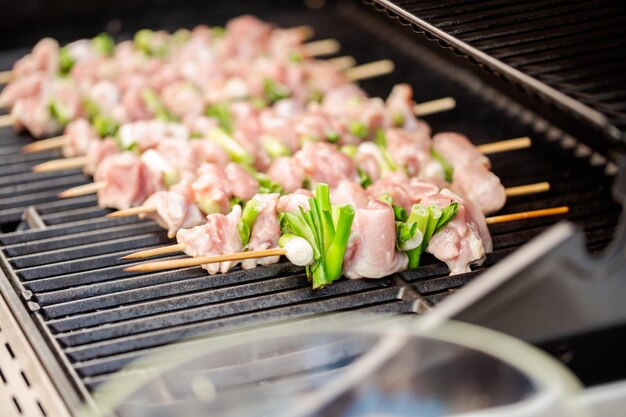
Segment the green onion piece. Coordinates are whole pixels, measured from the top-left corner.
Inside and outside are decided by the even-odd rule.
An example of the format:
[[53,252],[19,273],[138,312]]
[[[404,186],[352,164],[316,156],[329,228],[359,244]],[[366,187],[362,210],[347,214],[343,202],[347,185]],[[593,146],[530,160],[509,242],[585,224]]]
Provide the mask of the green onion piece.
[[286,256],[294,265],[301,266],[307,266],[312,264],[315,261],[313,249],[308,241],[301,237],[291,234],[283,234],[278,241],[279,246],[287,250]]
[[224,27],[220,26],[213,26],[211,29],[211,30],[213,37],[218,38],[222,37],[226,34],[226,30]]
[[253,170],[252,174],[259,183],[259,193],[263,194],[276,193],[282,194],[285,192],[280,185],[272,181],[266,174]]
[[218,203],[213,200],[206,198],[200,198],[197,202],[198,206],[203,213],[208,214],[220,213],[221,211],[221,207]]
[[48,105],[48,109],[51,116],[59,125],[63,126],[67,125],[70,121],[69,114],[68,116],[67,111],[62,104],[53,99],[51,99]]
[[364,139],[369,133],[369,129],[368,128],[364,123],[356,121],[350,122],[348,128],[350,133],[354,136],[360,139]]
[[286,86],[278,83],[271,79],[264,79],[264,92],[267,99],[272,105],[277,101],[289,97],[290,93]]
[[422,243],[416,248],[406,252],[409,258],[408,269],[416,269],[419,265],[421,255],[424,247],[428,245],[425,239],[426,231],[430,216],[430,211],[425,207],[419,204],[414,204],[407,220],[408,223],[413,223],[417,225],[417,229],[422,233]]
[[152,55],[152,41],[154,33],[152,30],[147,29],[143,29],[136,32],[133,41],[135,48],[147,55]]
[[386,149],[387,147],[387,142],[386,135],[384,130],[380,128],[376,130],[374,141],[379,147]]
[[230,134],[232,134],[234,125],[232,117],[228,103],[220,103],[218,104],[210,105],[205,112],[206,115],[217,119],[220,127],[225,131]]
[[252,199],[246,204],[242,213],[241,221],[238,224],[238,229],[242,242],[243,246],[246,246],[249,242],[251,232],[255,222],[259,214],[262,209],[262,205],[257,199]]
[[59,52],[59,75],[65,76],[69,74],[75,62],[69,51],[67,47],[62,47]]
[[435,205],[430,205],[428,208],[430,215],[426,229],[424,235],[424,244],[422,247],[422,251],[423,253],[426,249],[431,237],[433,236],[438,223],[441,218],[443,213],[442,209]]
[[111,36],[105,33],[100,33],[91,40],[94,48],[97,53],[101,55],[108,56],[112,56],[115,49],[115,42]]
[[405,121],[405,118],[403,113],[397,112],[398,113],[394,113],[392,117],[392,124],[396,127],[401,127],[404,125]]
[[83,108],[89,120],[92,120],[100,114],[100,110],[98,105],[92,100],[84,98],[82,101]]
[[435,234],[445,227],[456,215],[458,212],[458,202],[453,202],[444,209],[441,217],[438,222],[433,234]]
[[327,130],[325,133],[326,139],[328,142],[333,143],[338,143],[341,138],[340,134],[336,131],[332,130]]
[[445,180],[448,182],[452,182],[453,178],[454,169],[452,165],[437,151],[433,148],[431,148],[431,154],[434,159],[443,167],[445,175]]
[[323,99],[323,94],[320,90],[316,89],[314,89],[310,94],[310,101],[313,102],[317,103],[321,103]]
[[177,29],[172,36],[172,41],[173,39],[174,43],[180,45],[185,43],[189,40],[191,36],[191,32],[189,30],[185,29]]
[[92,120],[92,124],[97,134],[101,137],[108,137],[113,136],[118,132],[119,124],[115,120],[109,117],[102,116],[96,115]]
[[423,234],[419,229],[417,223],[407,223],[399,221],[396,221],[396,246],[399,251],[405,251],[413,250],[420,246],[423,240]]
[[350,205],[345,205],[340,207],[339,217],[336,226],[336,231],[331,244],[326,253],[326,262],[325,266],[326,270],[326,278],[329,283],[340,278],[342,269],[344,255],[347,247],[351,228],[355,213],[354,208]]
[[261,110],[267,107],[267,104],[264,99],[263,99],[259,97],[251,97],[249,100],[250,103],[257,109]]
[[165,107],[160,98],[153,90],[149,89],[144,89],[141,93],[141,97],[146,106],[149,108],[156,118],[166,121],[177,121],[176,117],[173,116]]
[[290,156],[291,154],[290,150],[281,142],[277,139],[269,136],[262,137],[262,147],[272,159],[276,159],[283,156]]
[[358,147],[355,145],[345,145],[340,148],[340,151],[347,155],[352,159],[354,159],[358,151]]
[[369,187],[373,182],[372,180],[366,172],[361,168],[357,166],[357,172],[359,176],[359,182],[362,187],[365,188]]
[[297,63],[302,63],[303,61],[304,60],[302,55],[296,52],[290,52],[288,58],[290,62]]
[[315,195],[320,204],[321,213],[322,213],[325,242],[326,249],[334,238],[335,233],[335,229],[332,217],[329,188],[328,184],[323,183],[319,183],[316,187]]
[[398,221],[403,222],[407,220],[408,216],[405,209],[403,207],[391,204],[394,212],[395,219]]
[[213,128],[207,136],[207,139],[217,144],[228,153],[231,159],[235,162],[247,165],[253,165],[254,161],[253,155],[248,152],[232,137],[223,130],[219,128]]
[[176,184],[179,180],[179,176],[177,171],[173,170],[169,171],[167,171],[163,173],[163,179],[164,185],[168,188]]

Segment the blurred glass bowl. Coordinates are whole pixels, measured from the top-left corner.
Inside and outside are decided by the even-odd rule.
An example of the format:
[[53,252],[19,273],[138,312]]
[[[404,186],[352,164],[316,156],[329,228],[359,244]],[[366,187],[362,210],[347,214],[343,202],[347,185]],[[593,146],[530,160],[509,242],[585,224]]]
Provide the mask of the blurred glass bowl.
[[432,327],[426,320],[414,317],[373,318],[364,324],[363,318],[347,318],[344,314],[253,330],[246,332],[185,342],[144,358],[98,388],[94,395],[98,412],[92,408],[83,410],[84,415],[131,417],[218,416],[233,417],[256,416],[340,416],[344,417],[387,416],[423,416],[428,417],[458,415],[485,416],[576,416],[585,414],[572,403],[581,386],[568,370],[539,350],[510,337],[476,326],[452,322]]

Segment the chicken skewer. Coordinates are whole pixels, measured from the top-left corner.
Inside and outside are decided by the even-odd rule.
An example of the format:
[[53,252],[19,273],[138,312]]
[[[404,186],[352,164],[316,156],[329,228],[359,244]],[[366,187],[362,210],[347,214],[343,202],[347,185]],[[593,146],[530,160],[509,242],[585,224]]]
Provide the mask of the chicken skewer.
[[[201,265],[211,273],[226,272],[236,265],[233,261],[263,257],[269,253],[255,251],[283,247],[284,251],[271,253],[272,259],[269,263],[277,262],[277,254],[285,254],[294,264],[307,266],[307,274],[313,281],[314,289],[331,283],[343,274],[349,278],[379,278],[405,269],[419,267],[419,253],[427,251],[448,264],[452,274],[469,272],[469,264],[482,264],[485,254],[492,251],[490,235],[475,230],[470,207],[446,190],[428,200],[446,204],[441,198],[454,202],[441,209],[436,205],[424,206],[416,203],[411,212],[430,211],[430,219],[424,221],[408,219],[406,223],[395,221],[393,211],[388,203],[372,200],[366,207],[356,208],[350,205],[331,206],[327,186],[318,183],[315,196],[307,201],[308,208],[283,213],[279,228],[266,228],[260,216],[250,221],[246,236],[236,224],[244,222],[240,207],[227,215],[210,215],[207,225],[179,231],[178,245],[132,254],[123,259],[133,259],[183,250],[188,254],[202,258],[168,261],[136,265],[126,269],[130,271],[152,271],[186,266]],[[492,218],[490,224],[524,218],[534,218],[568,213],[567,206]],[[264,229],[259,233],[274,234],[273,240],[262,247],[248,247],[248,237],[257,233],[257,228]],[[303,255],[301,240],[297,250],[291,250],[285,243],[295,231],[295,237],[304,238],[308,243],[306,253],[315,255]],[[454,249],[457,245],[468,246],[467,250]],[[228,255],[228,258],[211,258],[215,255]],[[414,264],[411,258],[416,252],[418,260]],[[218,260],[227,261],[218,265],[211,264]],[[243,268],[257,266],[254,262]],[[450,249],[456,250],[456,255],[451,255]],[[248,258],[243,253],[252,252]],[[270,217],[277,215],[275,210]],[[450,236],[457,236],[453,241]],[[225,242],[222,247],[220,239]]]
[[[505,189],[507,197],[513,197],[546,192],[550,190],[550,182],[540,182],[521,186],[509,187]],[[138,215],[142,215],[153,213],[157,211],[157,207],[153,206],[139,206],[120,210],[109,213],[104,217],[113,218],[130,217]],[[98,185],[93,187],[98,190],[103,185]]]
[[[343,61],[338,62],[344,67],[336,69],[338,73],[342,73],[346,81],[355,81],[364,80],[389,74],[393,71],[394,67],[393,63],[389,60],[380,60],[353,67],[346,67]],[[58,109],[64,106],[57,106],[52,98],[50,104],[44,111],[50,111],[52,116],[58,122],[67,123],[73,120],[83,112],[79,109],[73,109],[72,116],[60,115]],[[19,117],[15,117],[13,113],[18,110],[12,110],[11,114],[0,115],[0,128],[10,127],[18,124],[26,126],[31,117],[29,114],[25,119]],[[438,101],[425,108],[416,108],[425,113],[431,114],[438,111],[444,111],[454,107],[455,102],[446,98],[442,101]],[[29,129],[34,136],[42,136],[48,131],[40,131],[38,127],[37,130]],[[22,103],[18,98],[16,104],[18,105]],[[51,129],[56,130],[57,126]],[[14,109],[22,108],[18,106]],[[158,100],[158,96],[154,97]]]
[[[333,54],[339,50],[342,46],[334,39],[326,39],[319,41],[315,41],[305,44],[308,49],[308,54],[312,56]],[[17,63],[17,68],[5,71],[0,71],[0,84],[7,84],[20,76],[20,73],[33,71],[38,69],[42,70],[46,68],[41,68],[42,63],[36,64],[31,62],[24,64],[23,62],[21,69]],[[310,25],[303,25],[290,28],[281,29],[287,32],[298,34],[302,41],[306,41],[312,38],[315,34],[315,30]],[[37,49],[38,44],[28,56],[35,54],[41,56],[33,58],[45,58],[46,53],[51,53],[43,48]],[[186,32],[183,31],[172,34],[172,37],[176,37],[177,33],[183,34]],[[31,61],[36,60],[31,58]],[[82,58],[79,56],[75,58]]]
[[[552,208],[534,210],[484,218],[488,225],[504,223],[523,220],[567,214],[570,210],[566,205]],[[143,250],[119,258],[123,260],[136,259],[143,259],[163,255],[177,253],[185,251],[185,245],[177,243],[172,245],[165,246],[153,249]],[[160,270],[160,269],[129,269],[129,271],[143,271],[141,272]],[[189,266],[195,266],[211,262],[200,262]],[[245,256],[239,259],[223,259],[226,260],[239,260],[247,258]],[[169,269],[178,268],[176,266],[163,269]],[[273,255],[264,255],[268,257]],[[219,259],[214,262],[220,262]],[[137,267],[147,264],[142,264]]]
[[[446,111],[453,110],[457,104],[453,97],[446,97],[440,99],[419,103],[414,106],[415,116],[421,117]],[[487,154],[515,150],[527,148],[531,146],[531,139],[526,137],[511,139],[477,146],[483,153]],[[54,137],[40,140],[24,146],[23,152],[27,154],[47,151],[62,148],[68,143],[69,138],[66,134]],[[64,164],[60,164],[58,169],[80,168],[81,164],[77,163],[69,163],[68,168],[64,168]],[[54,164],[50,164],[50,168],[45,170],[42,166],[35,170],[39,172],[46,172],[49,170],[58,170],[53,168]],[[48,161],[52,163],[57,161]]]

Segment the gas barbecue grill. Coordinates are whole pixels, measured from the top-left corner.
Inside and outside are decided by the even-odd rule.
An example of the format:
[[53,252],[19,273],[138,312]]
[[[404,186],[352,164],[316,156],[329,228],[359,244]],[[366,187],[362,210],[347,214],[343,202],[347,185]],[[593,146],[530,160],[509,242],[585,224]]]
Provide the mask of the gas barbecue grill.
[[[490,226],[495,248],[483,266],[467,274],[448,276],[447,266],[428,257],[419,269],[378,280],[341,280],[322,290],[311,290],[302,269],[286,263],[210,277],[200,268],[145,274],[126,273],[119,257],[137,250],[166,244],[169,240],[155,223],[134,218],[108,219],[93,195],[58,201],[56,193],[91,181],[77,169],[45,174],[29,172],[38,163],[60,157],[56,151],[23,156],[20,149],[32,139],[4,128],[0,133],[0,235],[2,274],[0,278],[0,376],[7,389],[0,391],[0,404],[9,404],[9,415],[68,415],[80,402],[91,399],[92,392],[130,362],[176,341],[208,333],[214,334],[329,312],[355,311],[359,314],[437,312],[440,301],[450,316],[489,325],[530,340],[565,361],[587,385],[626,378],[624,366],[611,362],[623,347],[615,338],[626,321],[624,311],[604,321],[617,307],[597,314],[578,329],[572,324],[563,335],[541,322],[519,327],[520,310],[503,315],[500,323],[492,323],[489,308],[479,311],[461,288],[486,271],[487,280],[525,274],[504,258],[526,253],[518,248],[548,229],[560,219],[544,218]],[[547,180],[553,188],[547,193],[510,198],[502,213],[569,205],[567,218],[584,231],[585,245],[592,255],[600,258],[612,240],[624,246],[624,235],[615,237],[622,206],[611,195],[620,157],[626,145],[624,102],[624,53],[626,10],[613,2],[431,1],[376,1],[371,4],[438,43],[431,43],[366,5],[347,0],[334,2],[246,2],[218,4],[159,2],[152,8],[139,1],[142,16],[117,1],[99,18],[84,10],[58,9],[58,20],[82,19],[72,30],[54,28],[26,10],[14,10],[25,21],[40,21],[42,30],[25,33],[8,24],[7,43],[24,47],[49,34],[67,41],[108,29],[121,39],[143,27],[170,29],[202,23],[217,24],[242,13],[252,13],[282,26],[311,25],[319,38],[336,37],[342,44],[342,53],[354,56],[360,63],[389,57],[397,65],[393,75],[361,82],[371,96],[385,96],[397,80],[412,84],[417,102],[453,95],[458,104],[455,111],[427,116],[434,131],[461,131],[478,143],[529,135],[534,142],[532,148],[491,156],[493,170],[508,187]],[[523,258],[523,266],[544,265],[544,270],[525,270],[538,276],[556,265],[572,231],[568,230],[549,255]],[[596,286],[602,287],[604,278],[622,276],[626,266],[626,246],[614,247],[622,262],[598,271]],[[485,290],[480,294],[490,301],[498,294],[535,303],[534,292],[516,288],[513,280],[499,293]],[[0,66],[7,69],[25,49],[0,50]],[[550,284],[544,300],[564,301],[557,279]],[[591,272],[573,268],[570,275]],[[579,294],[574,286],[567,296]]]

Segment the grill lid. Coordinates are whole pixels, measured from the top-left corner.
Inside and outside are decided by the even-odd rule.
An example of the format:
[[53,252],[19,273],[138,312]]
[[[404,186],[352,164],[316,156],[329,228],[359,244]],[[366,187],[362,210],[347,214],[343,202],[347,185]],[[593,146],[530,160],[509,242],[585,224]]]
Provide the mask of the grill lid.
[[621,3],[608,0],[548,1],[501,0],[491,1],[458,0],[440,1],[397,0],[365,0],[412,25],[414,29],[425,32],[429,39],[435,40],[485,67],[498,76],[506,78],[531,95],[556,106],[578,119],[601,130],[611,143],[613,148],[626,149],[626,7]]

